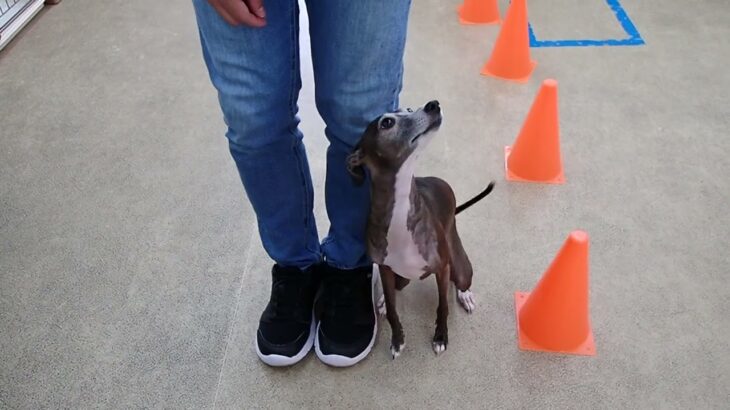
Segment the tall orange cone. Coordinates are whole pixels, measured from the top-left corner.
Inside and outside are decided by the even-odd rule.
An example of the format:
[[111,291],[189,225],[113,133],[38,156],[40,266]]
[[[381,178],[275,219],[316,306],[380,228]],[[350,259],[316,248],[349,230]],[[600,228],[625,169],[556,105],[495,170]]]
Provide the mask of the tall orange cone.
[[512,0],[507,12],[505,20],[499,33],[491,55],[489,59],[482,69],[481,74],[518,82],[527,82],[536,64],[530,57],[530,50],[528,30],[527,8],[525,0]]
[[506,180],[513,181],[534,182],[560,184],[565,182],[560,149],[557,81],[548,78],[543,83],[533,103],[522,128],[513,146],[505,148],[505,164]]
[[497,24],[500,22],[500,18],[497,0],[464,0],[464,3],[458,7],[459,20],[461,24]]
[[588,260],[589,242],[587,233],[583,231],[573,231],[535,288],[531,293],[515,292],[515,299],[519,346],[522,350],[533,350],[584,355],[595,355],[595,345],[589,320],[588,301]]

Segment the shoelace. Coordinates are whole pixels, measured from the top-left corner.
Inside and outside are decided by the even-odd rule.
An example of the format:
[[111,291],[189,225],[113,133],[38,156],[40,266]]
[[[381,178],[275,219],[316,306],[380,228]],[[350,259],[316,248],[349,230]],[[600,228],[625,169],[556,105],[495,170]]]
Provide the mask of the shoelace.
[[325,314],[331,318],[340,317],[350,319],[355,318],[359,307],[365,305],[367,298],[367,303],[371,303],[368,298],[366,286],[369,286],[369,277],[367,282],[362,278],[355,279],[341,275],[333,275],[326,279],[323,296],[326,303]]
[[271,303],[274,309],[274,316],[282,318],[295,318],[298,320],[306,319],[302,316],[303,313],[301,307],[305,304],[304,297],[307,282],[290,277],[283,277],[274,281],[273,285]]

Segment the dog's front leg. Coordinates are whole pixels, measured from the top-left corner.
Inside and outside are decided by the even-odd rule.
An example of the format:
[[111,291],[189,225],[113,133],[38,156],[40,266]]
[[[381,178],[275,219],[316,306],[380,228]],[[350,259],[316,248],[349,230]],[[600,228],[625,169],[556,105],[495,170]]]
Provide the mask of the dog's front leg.
[[389,267],[380,265],[380,269],[381,279],[386,307],[386,316],[391,328],[392,333],[391,344],[391,352],[393,359],[397,358],[402,350],[405,346],[403,329],[396,311],[396,302],[395,298],[396,284],[396,274]]
[[438,290],[439,300],[437,311],[436,329],[432,344],[433,350],[437,355],[446,350],[448,343],[448,330],[447,326],[448,310],[448,292],[450,276],[450,269],[448,264],[443,267],[436,277]]

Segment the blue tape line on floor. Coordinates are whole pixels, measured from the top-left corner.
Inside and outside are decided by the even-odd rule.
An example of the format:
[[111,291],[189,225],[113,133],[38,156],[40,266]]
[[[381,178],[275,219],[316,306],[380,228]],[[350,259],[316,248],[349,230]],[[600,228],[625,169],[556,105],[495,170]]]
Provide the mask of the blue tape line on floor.
[[606,0],[607,4],[615,14],[617,20],[621,25],[628,37],[623,39],[577,39],[555,40],[541,40],[537,39],[532,26],[528,24],[530,46],[535,48],[546,47],[579,47],[602,46],[636,46],[645,44],[645,43],[638,30],[625,11],[618,0]]

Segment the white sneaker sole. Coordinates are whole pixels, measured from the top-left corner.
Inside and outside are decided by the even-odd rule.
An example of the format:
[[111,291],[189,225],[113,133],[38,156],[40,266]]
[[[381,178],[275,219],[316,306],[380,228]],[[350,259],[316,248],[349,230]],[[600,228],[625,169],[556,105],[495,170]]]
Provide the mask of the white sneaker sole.
[[328,355],[321,352],[319,345],[319,324],[317,324],[316,331],[316,335],[314,343],[315,352],[320,361],[332,367],[349,367],[354,365],[363,360],[371,351],[377,335],[378,323],[378,318],[375,301],[376,295],[376,285],[380,279],[379,271],[377,265],[373,265],[371,297],[372,301],[373,313],[375,319],[372,338],[367,347],[361,353],[354,357],[342,356],[343,355],[330,354]]
[[314,313],[313,312],[309,336],[302,348],[296,355],[290,357],[288,356],[274,354],[264,355],[261,351],[258,345],[258,340],[256,337],[255,342],[256,352],[261,361],[270,366],[275,367],[284,367],[294,365],[303,359],[309,352],[311,350],[314,343],[316,331],[318,327],[315,327]]

